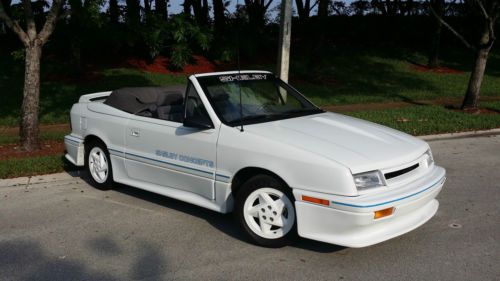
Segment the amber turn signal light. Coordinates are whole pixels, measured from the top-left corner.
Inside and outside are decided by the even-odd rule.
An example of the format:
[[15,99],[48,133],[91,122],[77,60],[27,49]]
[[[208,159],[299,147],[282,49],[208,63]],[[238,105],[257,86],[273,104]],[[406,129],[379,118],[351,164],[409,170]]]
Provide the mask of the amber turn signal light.
[[389,216],[393,214],[394,210],[394,208],[392,207],[390,208],[389,208],[377,211],[374,212],[374,219],[377,219]]
[[302,200],[304,201],[311,202],[317,204],[328,206],[329,206],[329,200],[317,198],[308,196],[302,195]]

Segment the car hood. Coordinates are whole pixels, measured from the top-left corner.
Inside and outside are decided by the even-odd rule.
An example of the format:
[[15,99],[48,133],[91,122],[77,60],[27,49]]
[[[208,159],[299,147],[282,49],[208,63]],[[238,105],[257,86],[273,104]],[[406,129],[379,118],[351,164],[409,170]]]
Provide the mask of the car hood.
[[428,148],[427,143],[412,136],[390,128],[373,123],[339,114],[327,112],[313,115],[245,126],[245,131],[251,133],[322,156],[346,166],[352,173],[356,173],[393,167],[412,161],[422,155]]

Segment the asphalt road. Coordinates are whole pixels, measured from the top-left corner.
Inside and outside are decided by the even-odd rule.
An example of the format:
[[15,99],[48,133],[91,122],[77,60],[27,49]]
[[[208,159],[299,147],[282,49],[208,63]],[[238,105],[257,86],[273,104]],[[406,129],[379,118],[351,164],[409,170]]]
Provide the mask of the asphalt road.
[[431,141],[436,162],[447,169],[448,179],[439,197],[441,205],[437,215],[425,225],[410,233],[374,246],[358,249],[345,248],[303,239],[294,245],[279,249],[268,249],[255,246],[246,242],[233,222],[231,215],[223,215],[184,203],[125,186],[106,192],[95,190],[79,178],[70,179],[47,184],[35,184],[0,188],[0,280],[124,280],[129,279],[162,280],[172,279],[183,280],[446,280],[500,280],[500,136]]

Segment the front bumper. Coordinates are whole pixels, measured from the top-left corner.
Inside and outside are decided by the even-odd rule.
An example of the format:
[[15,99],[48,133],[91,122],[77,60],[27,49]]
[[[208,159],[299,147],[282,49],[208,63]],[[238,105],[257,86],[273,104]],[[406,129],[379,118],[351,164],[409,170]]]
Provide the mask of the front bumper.
[[[389,189],[385,192],[379,192],[375,194],[352,197],[329,195],[294,189],[295,202],[298,232],[301,237],[349,247],[363,247],[379,243],[411,231],[428,221],[437,211],[439,204],[435,198],[441,190],[445,180],[445,169],[434,165],[434,169],[424,177],[402,187]],[[322,205],[301,201],[302,195],[328,199],[329,206]],[[375,211],[384,209],[394,207],[394,213],[390,216],[378,219],[373,218]]]

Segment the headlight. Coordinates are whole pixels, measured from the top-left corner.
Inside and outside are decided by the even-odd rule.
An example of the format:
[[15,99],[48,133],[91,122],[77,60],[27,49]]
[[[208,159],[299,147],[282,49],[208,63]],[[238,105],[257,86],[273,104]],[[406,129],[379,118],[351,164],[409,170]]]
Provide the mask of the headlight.
[[425,154],[427,155],[427,167],[430,167],[434,162],[431,150],[429,150],[431,149],[427,150]]
[[376,187],[382,186],[386,185],[384,183],[383,177],[379,171],[370,171],[372,172],[367,172],[353,175],[354,181],[355,184],[358,190],[363,190]]

